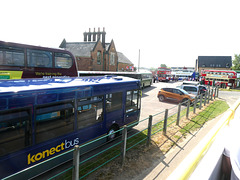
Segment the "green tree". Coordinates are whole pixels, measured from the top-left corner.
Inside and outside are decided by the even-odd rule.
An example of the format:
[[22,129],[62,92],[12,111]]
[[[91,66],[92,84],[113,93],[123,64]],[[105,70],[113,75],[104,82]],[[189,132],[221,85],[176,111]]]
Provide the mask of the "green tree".
[[238,54],[235,54],[234,57],[232,69],[235,70],[240,70],[240,54],[236,55]]
[[166,64],[161,64],[160,67],[167,67]]

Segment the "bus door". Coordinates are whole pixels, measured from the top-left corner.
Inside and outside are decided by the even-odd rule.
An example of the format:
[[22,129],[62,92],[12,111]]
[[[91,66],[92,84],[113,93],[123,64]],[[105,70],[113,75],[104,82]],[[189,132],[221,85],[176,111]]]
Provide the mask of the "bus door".
[[122,92],[118,92],[116,93],[112,93],[106,94],[106,126],[108,129],[114,124],[118,125],[120,127],[122,126],[124,122],[123,121],[124,117],[123,106],[123,94]]
[[131,91],[127,91],[126,99],[125,110],[125,124],[126,124],[130,123],[139,119],[140,102],[140,95],[138,90],[133,90]]

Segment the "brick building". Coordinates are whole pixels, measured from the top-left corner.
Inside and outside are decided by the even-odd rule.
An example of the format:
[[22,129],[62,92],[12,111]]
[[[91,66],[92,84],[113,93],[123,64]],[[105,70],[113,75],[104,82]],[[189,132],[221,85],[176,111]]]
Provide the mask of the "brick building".
[[119,52],[117,52],[118,56],[118,71],[133,71],[134,69],[134,65],[123,53]]
[[201,70],[213,69],[218,70],[231,70],[232,64],[232,57],[230,56],[198,56],[198,60],[197,58],[195,68],[197,72],[201,73]]
[[[120,63],[119,60],[119,54],[116,50],[116,48],[113,40],[111,40],[110,44],[105,42],[106,33],[104,29],[104,27],[102,32],[100,32],[100,28],[98,28],[98,32],[96,32],[94,27],[94,29],[93,33],[89,28],[89,32],[85,32],[83,33],[84,37],[84,42],[68,42],[64,39],[59,47],[67,50],[71,52],[75,57],[77,63],[77,67],[78,71],[118,71],[119,69],[119,62],[122,70],[122,62],[125,62],[124,66],[128,67],[133,66],[133,65],[130,60],[128,60],[121,52],[120,55]],[[126,58],[121,58],[124,56]]]

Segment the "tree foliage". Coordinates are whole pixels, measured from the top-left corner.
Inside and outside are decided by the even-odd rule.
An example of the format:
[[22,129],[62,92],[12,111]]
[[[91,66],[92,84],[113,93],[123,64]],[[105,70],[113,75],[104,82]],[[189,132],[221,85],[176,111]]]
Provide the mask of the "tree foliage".
[[160,67],[167,67],[166,64],[161,64]]
[[232,69],[235,70],[240,70],[240,54],[236,55],[238,54],[235,54],[234,57]]

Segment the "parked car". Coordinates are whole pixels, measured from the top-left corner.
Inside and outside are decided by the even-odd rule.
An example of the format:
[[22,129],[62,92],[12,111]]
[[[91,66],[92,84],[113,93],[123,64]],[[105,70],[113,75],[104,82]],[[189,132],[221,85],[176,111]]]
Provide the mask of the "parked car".
[[199,85],[200,93],[201,94],[205,95],[205,92],[209,92],[208,91],[207,87],[203,85]]
[[183,81],[182,85],[199,85],[201,84],[197,81]]
[[193,95],[197,96],[201,94],[205,94],[205,91],[207,91],[207,88],[203,85],[181,85],[180,88],[185,90],[186,91],[191,94],[195,94]]
[[164,101],[168,99],[180,102],[185,102],[189,99],[191,102],[191,104],[194,100],[195,96],[190,94],[184,90],[183,89],[175,88],[162,88],[158,93],[157,98],[158,96],[159,101]]

